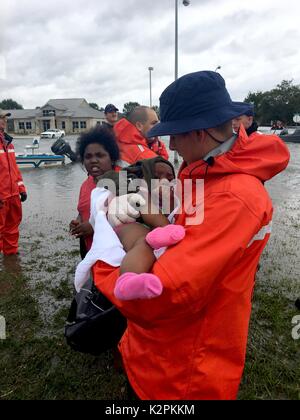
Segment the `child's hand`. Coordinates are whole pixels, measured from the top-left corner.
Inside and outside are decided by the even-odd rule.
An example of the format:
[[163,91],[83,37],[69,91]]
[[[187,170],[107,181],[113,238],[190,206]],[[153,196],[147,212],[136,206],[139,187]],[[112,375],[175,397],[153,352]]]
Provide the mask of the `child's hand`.
[[88,222],[82,222],[84,223],[80,223],[72,229],[71,234],[75,236],[76,238],[85,237],[93,235],[94,231],[90,223]]
[[75,219],[71,221],[69,225],[69,230],[71,234],[73,234],[73,230],[80,224],[80,221],[76,219]]

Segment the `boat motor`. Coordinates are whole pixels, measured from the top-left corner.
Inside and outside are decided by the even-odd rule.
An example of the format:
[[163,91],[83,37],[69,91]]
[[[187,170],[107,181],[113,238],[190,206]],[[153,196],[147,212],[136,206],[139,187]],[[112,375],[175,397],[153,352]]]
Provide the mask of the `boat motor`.
[[63,138],[59,138],[53,143],[51,147],[51,151],[55,154],[60,155],[64,155],[68,157],[72,162],[76,162],[78,159],[76,153],[73,151],[72,150],[68,142],[66,142]]

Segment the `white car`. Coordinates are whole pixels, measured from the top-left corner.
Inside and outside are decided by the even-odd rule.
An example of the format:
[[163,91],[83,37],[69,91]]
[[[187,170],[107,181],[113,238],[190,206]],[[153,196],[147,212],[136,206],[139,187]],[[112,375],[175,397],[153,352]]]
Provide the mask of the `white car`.
[[41,133],[40,138],[53,138],[51,139],[63,137],[65,136],[65,132],[64,130],[56,129],[50,129],[46,131]]

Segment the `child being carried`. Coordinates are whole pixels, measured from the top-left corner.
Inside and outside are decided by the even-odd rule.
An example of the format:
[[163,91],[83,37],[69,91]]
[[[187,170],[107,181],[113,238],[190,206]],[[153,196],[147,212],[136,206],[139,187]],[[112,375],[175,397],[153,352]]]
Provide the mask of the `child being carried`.
[[[176,198],[174,194],[174,188],[170,187],[171,183],[175,178],[175,173],[172,164],[159,156],[155,158],[141,161],[126,168],[122,172],[126,174],[128,190],[132,190],[134,184],[134,191],[144,196],[146,204],[141,209],[141,217],[137,222],[116,226],[115,231],[126,253],[123,257],[120,267],[120,276],[116,283],[114,292],[116,297],[121,300],[152,298],[161,295],[163,288],[162,283],[156,275],[149,273],[156,258],[153,250],[174,245],[183,239],[185,235],[185,229],[180,225],[171,224],[173,216],[178,208],[174,209]],[[101,218],[101,227],[95,226],[93,245],[86,257],[77,267],[75,278],[75,284],[78,291],[78,285],[86,281],[91,267],[101,257],[97,243],[108,240],[109,232],[106,225],[107,223],[106,216]],[[108,171],[99,180],[97,185],[102,187],[102,192],[97,188],[102,197],[95,206],[92,201],[91,211],[98,214],[99,208],[105,208],[103,197],[108,198],[112,194],[108,191],[103,196],[103,187],[110,189],[113,184],[115,195],[122,195],[119,174],[113,171]],[[163,190],[166,185],[168,189],[167,200],[167,213],[169,217],[165,214],[162,206],[166,200],[163,194]],[[156,205],[153,205],[153,191],[151,185],[151,180],[157,180],[157,187],[155,191]],[[112,247],[112,254],[116,248],[116,254],[120,254],[120,247]],[[144,180],[141,188],[135,188],[142,183],[136,181]],[[94,225],[93,216],[90,221]]]

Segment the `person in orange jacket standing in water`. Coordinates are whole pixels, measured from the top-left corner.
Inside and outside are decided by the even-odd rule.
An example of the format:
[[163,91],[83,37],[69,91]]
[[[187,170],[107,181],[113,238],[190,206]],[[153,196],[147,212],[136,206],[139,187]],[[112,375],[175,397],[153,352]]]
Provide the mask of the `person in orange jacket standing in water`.
[[22,209],[21,202],[24,202],[28,198],[21,174],[16,162],[14,147],[12,144],[12,137],[11,137],[5,133],[7,118],[11,114],[4,111],[0,110],[0,251],[5,255],[12,255],[18,253],[19,228],[22,218]]

